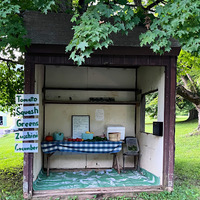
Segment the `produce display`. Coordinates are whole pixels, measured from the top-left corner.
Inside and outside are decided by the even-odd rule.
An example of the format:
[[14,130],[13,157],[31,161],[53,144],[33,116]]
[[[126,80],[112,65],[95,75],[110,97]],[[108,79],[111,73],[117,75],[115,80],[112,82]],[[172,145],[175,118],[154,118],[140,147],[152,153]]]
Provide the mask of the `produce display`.
[[72,139],[74,138],[68,138],[67,141],[79,142],[90,141],[92,142],[97,141],[107,141],[107,138],[105,137],[101,138],[103,137],[96,136],[94,137],[92,138],[94,139],[87,139],[85,140],[81,138]]
[[53,141],[54,139],[52,138],[54,137],[49,135],[45,137],[45,141]]
[[83,140],[82,138],[78,138],[74,139],[72,138],[68,138],[67,141],[80,142],[84,141]]
[[90,142],[99,141],[107,141],[107,138],[105,137],[104,137],[97,136],[93,137],[93,139],[89,139],[83,141],[92,141]]
[[[51,136],[49,135],[45,137],[45,141],[54,141],[61,140],[59,141],[63,140],[71,142],[82,142],[87,141],[91,142],[98,141],[107,141],[107,138],[106,137],[98,136],[93,137],[93,134],[95,133],[87,131],[84,133],[83,134],[84,137],[82,138],[75,138],[77,139],[71,138],[63,138],[64,134],[62,133],[54,133],[53,136]],[[85,137],[88,135],[90,137]],[[62,140],[61,138],[62,135]]]

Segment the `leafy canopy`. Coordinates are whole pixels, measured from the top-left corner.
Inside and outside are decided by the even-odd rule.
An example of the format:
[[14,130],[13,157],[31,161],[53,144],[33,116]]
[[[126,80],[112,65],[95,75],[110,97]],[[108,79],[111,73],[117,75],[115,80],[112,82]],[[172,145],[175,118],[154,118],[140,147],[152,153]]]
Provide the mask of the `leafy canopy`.
[[95,50],[109,47],[113,42],[110,38],[111,34],[122,32],[122,33],[126,34],[138,25],[146,26],[148,30],[140,35],[141,45],[150,45],[154,52],[162,54],[163,52],[171,50],[171,38],[177,39],[181,45],[182,49],[197,56],[200,55],[200,0],[148,0],[144,1],[140,0],[33,0],[0,0],[0,51],[7,55],[14,57],[13,50],[25,51],[25,47],[29,45],[30,41],[25,37],[26,33],[23,23],[23,12],[26,10],[36,10],[45,13],[49,11],[60,12],[61,4],[66,9],[61,12],[69,12],[73,14],[72,21],[74,24],[73,28],[74,32],[74,36],[69,44],[67,44],[66,51],[71,53],[70,58],[74,60],[79,65],[85,62],[85,58],[89,58],[91,54]]
[[140,36],[142,45],[151,44],[151,48],[158,53],[162,53],[165,51],[170,51],[170,44],[171,46],[170,38],[177,39],[181,45],[182,49],[190,53],[195,53],[196,55],[200,55],[200,0],[173,0],[169,1],[164,5],[157,6],[155,11],[157,14],[151,25],[150,30]]
[[48,10],[52,9],[52,6],[55,5],[55,1],[51,0],[36,0],[32,1],[28,0],[1,0],[0,3],[0,51],[3,56],[6,56],[10,58],[8,59],[12,59],[16,58],[14,52],[16,51],[25,52],[25,48],[30,44],[30,40],[28,38],[24,37],[26,35],[26,31],[24,26],[23,23],[23,19],[22,15],[25,10],[38,10],[46,14]]
[[12,112],[14,108],[13,106],[15,103],[15,94],[19,93],[23,93],[24,80],[24,76],[23,67],[17,65],[17,61],[15,61],[16,57],[16,52],[25,52],[25,48],[30,44],[30,40],[24,36],[26,35],[26,31],[23,23],[23,19],[22,15],[25,10],[39,10],[42,12],[47,13],[48,10],[52,9],[55,4],[55,1],[47,0],[36,0],[32,1],[26,0],[1,0],[0,3],[0,84],[0,110],[4,111],[8,111]]
[[132,29],[139,24],[140,20],[130,5],[127,5],[128,1],[124,0],[120,0],[118,5],[113,2],[115,1],[104,1],[100,0],[98,3],[91,1],[86,11],[81,15],[77,13],[73,16],[72,21],[78,23],[73,28],[74,32],[74,36],[69,45],[67,46],[66,51],[72,51],[70,58],[71,58],[80,66],[85,60],[85,58],[89,58],[93,50],[101,49],[104,47],[106,48],[113,43],[110,37],[111,33],[117,33],[121,31],[128,34],[128,30]]
[[114,43],[110,38],[110,34],[121,32],[127,34],[129,30],[132,30],[135,26],[140,25],[146,26],[148,30],[140,35],[141,45],[150,45],[150,47],[154,52],[162,54],[171,50],[171,38],[178,40],[183,50],[198,56],[200,55],[200,0],[171,0],[165,1],[159,0],[153,1],[149,0],[144,2],[139,0],[135,1],[125,0],[120,0],[116,1],[110,0],[101,0],[97,1],[91,0],[87,0],[88,6],[86,11],[81,15],[76,11],[71,21],[77,24],[73,26],[74,36],[69,45],[67,46],[66,51],[71,53],[70,58],[74,60],[80,66],[85,60],[85,58],[89,58],[92,52],[97,49],[106,48]]
[[193,78],[193,79],[197,84],[200,88],[200,78],[199,74],[200,66],[200,57],[198,56],[191,55],[191,53],[189,53],[183,50],[182,49],[179,55],[177,63],[178,77],[178,82],[182,81],[181,80],[181,76],[187,76],[185,75],[190,74]]

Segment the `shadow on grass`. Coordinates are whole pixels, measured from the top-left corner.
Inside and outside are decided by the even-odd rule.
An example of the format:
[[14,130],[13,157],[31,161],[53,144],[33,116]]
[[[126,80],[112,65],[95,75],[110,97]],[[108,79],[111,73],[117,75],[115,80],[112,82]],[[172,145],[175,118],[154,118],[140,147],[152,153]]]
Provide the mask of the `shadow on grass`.
[[0,200],[8,200],[6,199],[13,200],[19,200],[23,199],[22,189],[23,177],[23,172],[22,168],[10,168],[12,169],[8,169],[0,170]]
[[185,161],[179,161],[175,162],[175,172],[176,176],[178,176],[180,180],[186,181],[191,183],[192,184],[200,186],[200,166],[198,162],[192,162],[192,163],[187,160]]
[[184,119],[186,120],[179,120],[181,121],[177,120],[176,119],[176,124],[181,124],[182,123],[184,124],[189,123],[187,124],[193,123],[197,123],[198,119],[194,119],[192,120]]

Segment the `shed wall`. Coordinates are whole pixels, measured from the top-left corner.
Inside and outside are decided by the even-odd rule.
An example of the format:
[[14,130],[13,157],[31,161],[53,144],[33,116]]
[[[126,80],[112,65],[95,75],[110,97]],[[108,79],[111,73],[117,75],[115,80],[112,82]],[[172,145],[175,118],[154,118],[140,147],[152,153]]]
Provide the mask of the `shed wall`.
[[34,153],[33,171],[33,180],[34,182],[38,175],[42,167],[43,162],[43,154],[41,151],[41,142],[43,139],[43,107],[42,100],[43,98],[42,89],[44,82],[44,66],[42,65],[36,65],[35,68],[35,93],[38,94],[39,94],[39,120],[38,137],[38,153]]
[[[140,153],[140,167],[143,168],[159,177],[162,184],[163,174],[163,137],[159,137],[152,134],[148,134],[140,131],[140,129],[139,124],[141,123],[137,123],[138,126],[137,131],[137,136],[139,140],[140,148],[141,152]],[[142,67],[138,69],[138,88],[140,88],[141,89],[143,94],[154,90],[158,89],[158,112],[157,121],[159,121],[163,122],[164,120],[164,101],[165,73],[165,68],[163,67]],[[137,113],[137,122],[141,121],[140,120],[140,112],[138,108]]]

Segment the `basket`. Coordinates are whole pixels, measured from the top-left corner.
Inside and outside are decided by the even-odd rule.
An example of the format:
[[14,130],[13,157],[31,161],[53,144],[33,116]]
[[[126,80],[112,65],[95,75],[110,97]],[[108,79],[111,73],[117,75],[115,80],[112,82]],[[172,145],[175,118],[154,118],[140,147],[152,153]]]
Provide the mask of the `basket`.
[[109,140],[112,141],[120,141],[121,135],[121,133],[119,132],[111,132],[113,133],[109,133]]

